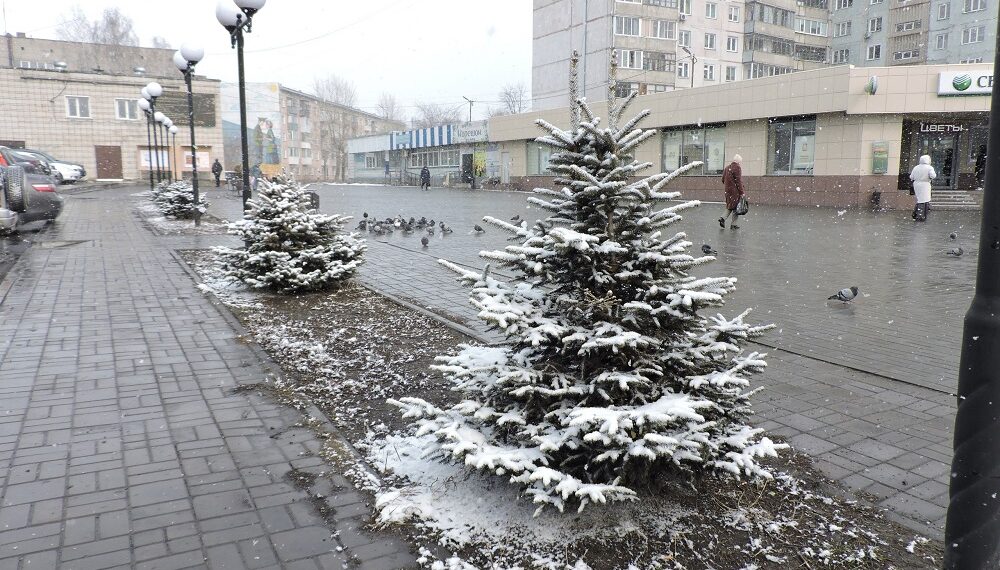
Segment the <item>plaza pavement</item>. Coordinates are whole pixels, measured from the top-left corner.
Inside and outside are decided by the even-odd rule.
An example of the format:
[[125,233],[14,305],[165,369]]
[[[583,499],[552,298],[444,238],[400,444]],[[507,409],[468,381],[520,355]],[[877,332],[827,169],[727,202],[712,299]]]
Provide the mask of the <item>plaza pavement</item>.
[[[171,251],[233,242],[228,236],[157,237],[134,216],[137,187],[74,193],[57,225],[39,235],[6,280],[9,290],[0,303],[0,395],[5,403],[0,420],[0,567],[86,567],[229,568],[280,566],[287,568],[337,567],[353,555],[363,568],[398,568],[413,564],[403,544],[389,536],[368,536],[358,530],[367,508],[343,478],[340,491],[329,493],[336,519],[326,524],[284,476],[290,469],[322,470],[313,435],[294,426],[299,415],[256,396],[231,392],[234,385],[261,381],[269,367],[239,336],[239,329],[196,288]],[[902,212],[873,213],[803,208],[756,208],[737,231],[718,229],[719,205],[707,205],[688,213],[681,226],[698,246],[705,241],[720,250],[719,260],[704,273],[739,277],[739,289],[725,309],[730,314],[754,306],[754,318],[779,325],[763,340],[771,356],[756,405],[760,425],[789,439],[829,476],[854,490],[868,491],[897,518],[918,531],[940,538],[945,512],[961,319],[972,295],[978,213],[933,211],[929,223],[915,226]],[[470,229],[484,215],[542,217],[524,204],[525,194],[457,190],[316,185],[325,212],[444,219],[456,232],[433,238],[425,251],[417,235],[371,238],[362,282],[483,332],[463,288],[435,260],[440,256],[478,269],[478,251],[504,246],[504,236],[495,229],[473,236]],[[210,188],[211,212],[234,220],[240,214],[240,201]],[[827,295],[847,285],[858,285],[866,295],[850,306],[825,302]],[[958,242],[970,253],[956,260],[943,253]]]

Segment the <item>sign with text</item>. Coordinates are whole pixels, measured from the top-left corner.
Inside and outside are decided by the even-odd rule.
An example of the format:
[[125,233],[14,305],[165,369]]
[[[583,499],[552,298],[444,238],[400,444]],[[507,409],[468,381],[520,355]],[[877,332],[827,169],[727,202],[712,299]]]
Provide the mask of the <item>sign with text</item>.
[[939,74],[938,96],[951,96],[990,95],[992,91],[993,79],[993,71],[989,69],[981,69],[977,70],[970,70],[943,72]]
[[885,141],[872,141],[872,174],[886,174],[888,171],[888,143]]
[[456,125],[455,124],[453,142],[456,143],[465,143],[488,142],[488,132],[487,121],[478,121]]

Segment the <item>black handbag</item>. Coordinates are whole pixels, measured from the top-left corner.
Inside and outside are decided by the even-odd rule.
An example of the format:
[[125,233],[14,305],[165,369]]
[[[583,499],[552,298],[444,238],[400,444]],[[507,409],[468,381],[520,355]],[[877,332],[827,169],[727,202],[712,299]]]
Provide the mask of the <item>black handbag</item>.
[[741,196],[737,204],[735,211],[736,215],[741,216],[746,215],[749,210],[749,204],[746,196]]

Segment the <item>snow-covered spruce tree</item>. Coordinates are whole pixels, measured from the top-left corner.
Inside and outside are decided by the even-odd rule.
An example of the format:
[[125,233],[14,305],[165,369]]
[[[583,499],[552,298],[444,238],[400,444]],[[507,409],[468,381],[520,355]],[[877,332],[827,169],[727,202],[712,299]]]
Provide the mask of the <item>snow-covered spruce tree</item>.
[[242,238],[246,246],[240,249],[220,247],[215,249],[220,267],[227,276],[251,287],[289,293],[324,289],[352,276],[362,263],[366,245],[364,240],[343,232],[343,226],[351,217],[322,214],[310,209],[310,201],[304,190],[296,182],[287,179],[274,182],[260,181],[256,198],[249,201],[250,207],[243,220],[229,225],[230,232]]
[[163,182],[156,186],[152,194],[153,202],[164,216],[180,219],[191,219],[195,217],[196,211],[199,216],[205,213],[210,204],[203,194],[199,196],[198,205],[194,203],[193,188],[189,183],[182,181],[176,181],[171,183]]
[[672,172],[639,177],[652,164],[635,162],[631,151],[656,133],[635,128],[646,112],[623,124],[618,123],[633,98],[619,102],[609,95],[610,124],[603,128],[586,101],[576,100],[572,129],[565,131],[541,120],[536,123],[550,134],[536,140],[556,149],[549,164],[560,190],[537,189],[529,202],[552,213],[544,222],[519,227],[488,216],[484,220],[515,235],[516,244],[480,256],[517,274],[512,282],[464,269],[444,260],[440,261],[473,287],[472,301],[482,319],[507,334],[508,344],[497,347],[462,346],[457,355],[440,357],[438,366],[466,399],[445,410],[417,397],[390,401],[418,426],[418,434],[434,434],[430,453],[481,470],[507,476],[538,504],[583,509],[588,503],[636,499],[636,488],[662,477],[717,471],[738,477],[769,478],[771,473],[757,461],[783,449],[747,423],[750,395],[748,376],[764,369],[763,353],[742,354],[741,344],[771,327],[745,324],[746,311],[733,318],[702,316],[700,310],[722,306],[724,296],[735,288],[735,277],[695,278],[688,271],[714,259],[689,255],[685,233],[661,233],[682,219],[678,213],[699,203],[663,204],[680,194],[661,191],[669,181],[698,162]]

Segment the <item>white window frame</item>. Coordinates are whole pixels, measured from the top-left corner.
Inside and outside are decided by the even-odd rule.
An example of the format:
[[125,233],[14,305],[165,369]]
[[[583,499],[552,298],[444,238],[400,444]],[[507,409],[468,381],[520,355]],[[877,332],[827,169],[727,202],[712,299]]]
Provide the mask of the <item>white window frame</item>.
[[827,24],[823,21],[805,18],[795,18],[796,32],[809,35],[825,37],[828,35]]
[[[90,97],[88,96],[78,96],[68,95],[65,96],[66,106],[66,117],[71,118],[78,118],[87,119],[91,118],[89,101]],[[80,102],[84,102],[86,105],[86,114],[81,114],[80,109]]]
[[921,20],[910,20],[912,21],[901,22],[896,24],[895,32],[905,32],[915,30],[921,28]]
[[893,61],[903,61],[920,57],[919,49],[911,49],[909,50],[905,50],[894,52],[893,57]]
[[729,82],[737,80],[737,66],[727,66],[725,72],[725,81]]
[[878,32],[882,30],[882,26],[883,18],[880,16],[877,17],[869,18],[867,27],[868,33],[874,33]]
[[853,0],[836,0],[836,10],[844,9],[849,8],[853,5]]
[[962,30],[962,45],[967,45],[975,43],[982,43],[985,39],[985,26],[975,26],[977,27],[966,28]]
[[950,18],[950,2],[943,2],[938,5],[937,16],[937,20],[945,20]]
[[740,6],[728,6],[728,21],[736,23],[740,22]]
[[682,62],[677,62],[677,77],[687,79],[690,75],[690,61],[684,61]]
[[968,13],[982,11],[986,9],[986,0],[965,0],[964,2],[963,13]]
[[883,3],[884,0],[870,0],[870,5],[875,5]]
[[619,67],[625,69],[642,69],[643,52],[640,50],[621,50],[619,53]]
[[692,15],[692,0],[679,0],[678,9],[680,14],[686,16]]
[[866,61],[873,61],[881,59],[881,44],[876,44],[868,46],[866,54]]
[[616,15],[614,18],[614,34],[620,36],[638,37],[641,36],[641,20],[639,17],[627,16],[620,16]]
[[717,19],[717,4],[713,2],[706,2],[705,7],[706,10],[705,15],[706,19]]
[[653,20],[652,33],[652,37],[660,39],[675,40],[677,35],[677,22],[668,20]]
[[706,81],[715,81],[715,64],[705,63],[707,64],[703,64],[703,79]]
[[843,22],[839,22],[834,25],[834,37],[845,37],[851,35],[852,25],[852,21],[847,21]]
[[[138,120],[138,108],[136,99],[122,98],[115,98],[115,108],[116,118],[119,120]],[[121,104],[125,104],[125,114],[123,117]]]
[[737,53],[739,49],[739,40],[738,36],[727,36],[726,52]]
[[691,36],[691,30],[680,30],[678,33],[678,37],[677,41],[679,47],[686,47],[690,48]]
[[707,50],[717,50],[717,36],[715,33],[707,32],[704,35],[704,48]]
[[935,49],[942,50],[948,48],[949,33],[940,33],[935,36]]
[[849,62],[850,58],[850,48],[845,48],[833,51],[832,56],[831,56],[833,64],[844,64]]
[[981,57],[976,57],[974,58],[968,58],[962,59],[958,62],[961,64],[978,64],[983,62],[983,58]]

